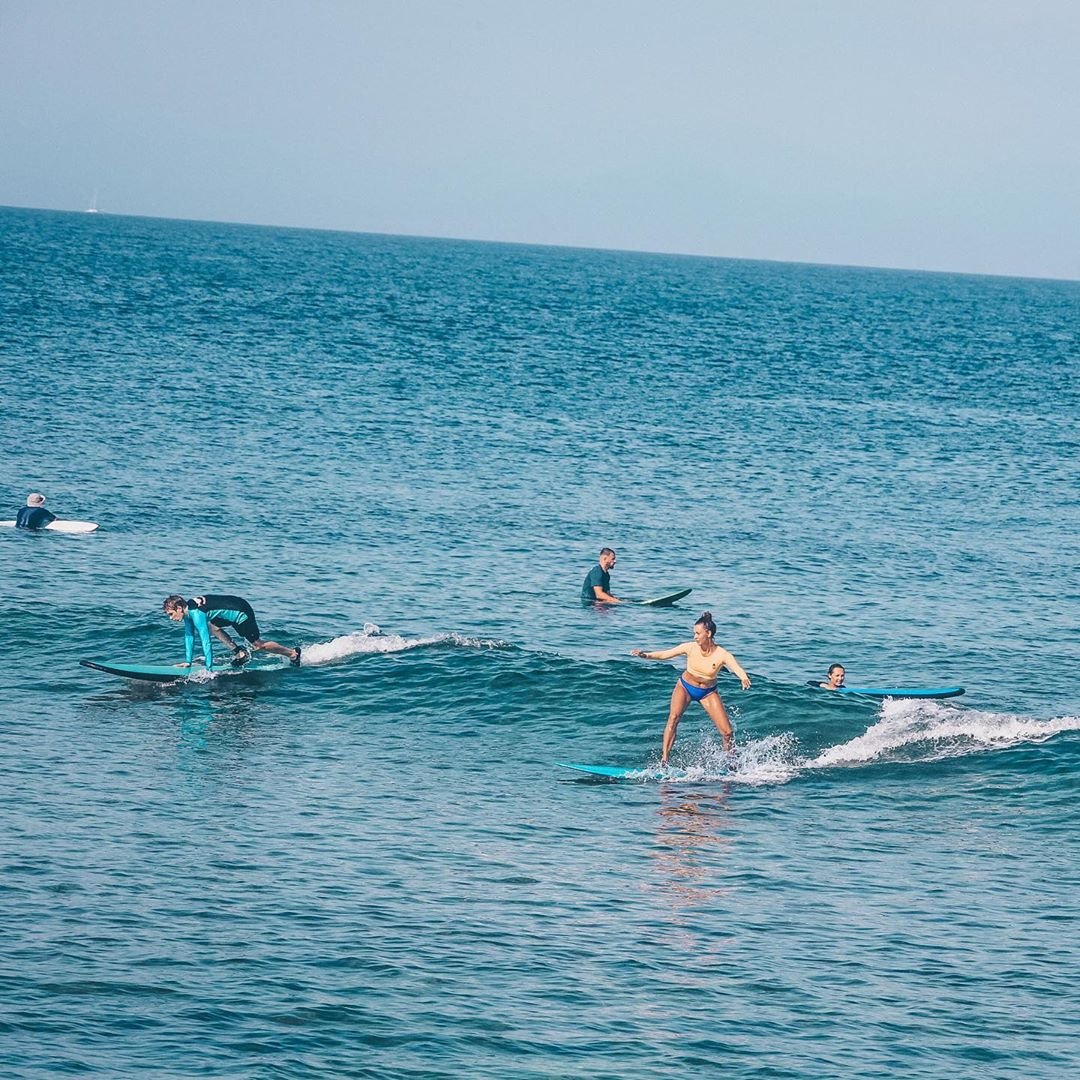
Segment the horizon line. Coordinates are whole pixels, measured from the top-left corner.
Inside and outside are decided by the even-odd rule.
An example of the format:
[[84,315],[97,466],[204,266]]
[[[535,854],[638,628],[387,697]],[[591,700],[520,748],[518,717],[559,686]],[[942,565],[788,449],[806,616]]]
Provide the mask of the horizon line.
[[97,217],[131,218],[158,221],[222,225],[241,228],[271,229],[310,232],[342,233],[349,235],[443,241],[450,243],[468,243],[618,254],[650,255],[662,257],[760,263],[840,269],[852,269],[899,273],[996,278],[1010,280],[1080,284],[1080,278],[981,271],[900,267],[884,265],[725,255],[633,248],[605,247],[589,244],[575,244],[532,241],[485,239],[470,237],[403,232],[391,232],[327,226],[292,225],[237,221],[229,219],[173,217],[104,210],[98,207],[92,210],[0,204],[0,210],[14,210],[66,214],[82,217],[91,212]]

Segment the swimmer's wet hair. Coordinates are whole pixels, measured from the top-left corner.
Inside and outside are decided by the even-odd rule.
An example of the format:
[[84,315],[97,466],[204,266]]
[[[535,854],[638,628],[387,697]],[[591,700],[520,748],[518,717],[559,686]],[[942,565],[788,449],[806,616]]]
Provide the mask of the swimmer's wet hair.
[[172,594],[163,600],[163,609],[167,612],[175,607],[186,606],[186,601],[183,596],[176,594]]
[[716,631],[716,626],[711,611],[704,611],[696,621],[694,625],[703,625],[712,637]]
[[843,669],[844,665],[837,663],[832,663],[828,668],[827,674],[831,676],[834,671],[839,668]]

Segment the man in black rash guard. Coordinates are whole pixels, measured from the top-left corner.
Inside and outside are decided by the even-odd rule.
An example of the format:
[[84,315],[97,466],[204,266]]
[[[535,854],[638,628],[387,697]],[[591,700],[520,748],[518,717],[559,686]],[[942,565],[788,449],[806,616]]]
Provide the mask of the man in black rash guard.
[[54,521],[57,517],[49,511],[44,509],[45,496],[39,493],[32,493],[27,497],[26,504],[18,513],[16,519],[16,527],[29,530],[37,530],[42,529]]

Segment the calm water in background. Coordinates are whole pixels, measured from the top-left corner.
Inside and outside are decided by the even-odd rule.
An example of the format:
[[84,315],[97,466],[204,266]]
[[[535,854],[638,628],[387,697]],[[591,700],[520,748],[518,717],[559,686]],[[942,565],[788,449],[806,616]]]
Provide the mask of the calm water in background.
[[[10,518],[34,489],[58,515],[102,522],[95,536],[0,535],[5,664],[0,672],[0,1056],[5,1076],[658,1076],[1075,1076],[1080,1065],[1078,785],[1080,284],[728,261],[0,210],[0,485]],[[159,608],[172,592],[236,591],[250,599],[270,637],[306,648],[301,670],[256,670],[180,687],[139,687],[78,667],[79,658],[175,662],[183,639]],[[698,778],[691,784],[590,782],[553,766],[558,759],[639,766],[654,762],[676,668],[626,655],[684,641],[705,607],[755,685],[722,684],[742,748],[731,769],[700,707],[687,711],[675,755]],[[839,659],[853,684],[964,684],[965,698],[924,704],[836,700],[804,686]],[[582,609],[576,597],[601,544],[618,548],[614,590],[634,597],[694,586],[677,608]]]

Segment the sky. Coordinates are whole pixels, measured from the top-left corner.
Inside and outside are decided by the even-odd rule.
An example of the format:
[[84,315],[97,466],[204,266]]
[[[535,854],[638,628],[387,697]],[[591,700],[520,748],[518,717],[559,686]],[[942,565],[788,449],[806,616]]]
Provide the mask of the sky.
[[1080,279],[1080,3],[1060,0],[476,0],[0,0],[0,205],[84,211],[95,197],[101,212],[375,232],[809,262]]

